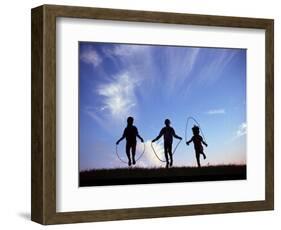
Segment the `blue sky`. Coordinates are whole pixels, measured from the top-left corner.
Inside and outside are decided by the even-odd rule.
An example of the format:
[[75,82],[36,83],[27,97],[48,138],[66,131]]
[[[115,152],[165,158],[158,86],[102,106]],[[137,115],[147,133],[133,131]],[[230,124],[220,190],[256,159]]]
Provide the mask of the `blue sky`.
[[[170,46],[122,44],[85,42],[79,42],[79,169],[127,167],[116,158],[115,151],[115,143],[122,135],[128,115],[136,118],[134,123],[145,142],[146,153],[136,164],[141,167],[157,167],[162,165],[153,154],[150,145],[150,141],[157,136],[160,130],[164,125],[164,119],[169,118],[177,134],[185,139],[185,130],[187,117],[192,116],[199,122],[209,146],[205,150],[208,159],[201,161],[203,165],[246,163],[246,49],[209,48]],[[194,166],[196,163],[193,145],[186,146],[183,140],[179,146],[174,156],[174,166]],[[124,141],[117,147],[121,157],[126,160]],[[188,139],[192,136],[191,128],[195,122],[189,121],[187,132]],[[144,147],[142,143],[138,141],[137,152],[137,158]],[[162,156],[161,142],[155,145],[160,156]]]

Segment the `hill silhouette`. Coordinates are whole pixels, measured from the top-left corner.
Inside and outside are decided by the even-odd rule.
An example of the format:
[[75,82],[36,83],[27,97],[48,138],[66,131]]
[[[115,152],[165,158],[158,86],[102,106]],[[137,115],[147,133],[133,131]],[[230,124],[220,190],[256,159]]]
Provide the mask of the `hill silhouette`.
[[103,169],[95,169],[83,171],[79,172],[79,186],[83,187],[88,186],[118,185],[135,184],[165,183],[185,182],[208,181],[235,180],[239,180],[246,179],[246,165],[219,165],[215,166],[207,166],[199,168],[195,167],[175,167],[167,169],[165,168],[125,168]]

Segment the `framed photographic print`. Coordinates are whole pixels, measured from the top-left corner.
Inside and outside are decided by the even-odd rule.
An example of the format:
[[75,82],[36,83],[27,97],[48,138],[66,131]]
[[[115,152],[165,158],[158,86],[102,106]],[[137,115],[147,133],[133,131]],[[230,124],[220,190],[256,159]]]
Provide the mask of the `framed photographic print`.
[[124,10],[50,5],[43,5],[32,10],[32,220],[42,224],[51,224],[147,218],[249,211],[270,210],[274,208],[274,83],[273,66],[274,62],[273,19],[264,19]]

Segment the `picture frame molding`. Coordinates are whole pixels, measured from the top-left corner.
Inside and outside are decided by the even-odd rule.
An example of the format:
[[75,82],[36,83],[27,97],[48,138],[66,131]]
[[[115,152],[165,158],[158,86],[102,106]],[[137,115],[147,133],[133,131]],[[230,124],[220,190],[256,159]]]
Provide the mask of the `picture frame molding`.
[[[59,224],[83,222],[103,221],[133,219],[209,214],[268,210],[274,210],[274,20],[268,19],[203,15],[128,10],[82,7],[70,6],[44,5],[32,9],[31,14],[32,56],[31,60],[32,66],[31,82],[32,86],[31,99],[32,103],[31,116],[32,123],[31,176],[31,220],[43,224]],[[266,133],[265,141],[266,145],[265,152],[265,201],[234,202],[224,203],[168,206],[137,208],[115,209],[91,211],[61,212],[56,212],[56,21],[56,17],[63,17],[93,19],[126,21],[135,22],[160,23],[206,26],[231,27],[261,29],[265,29],[265,59],[266,115],[265,127]]]

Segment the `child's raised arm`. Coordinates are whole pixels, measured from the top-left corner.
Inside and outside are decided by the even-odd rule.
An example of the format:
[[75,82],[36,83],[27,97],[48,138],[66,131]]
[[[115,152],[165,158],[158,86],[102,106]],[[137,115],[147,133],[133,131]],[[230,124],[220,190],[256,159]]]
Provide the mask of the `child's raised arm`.
[[206,142],[203,140],[202,136],[200,136],[200,139],[203,144],[207,147],[208,146]]
[[162,129],[159,134],[156,138],[151,141],[154,142],[161,138],[161,137],[164,133],[164,130]]
[[172,133],[175,138],[182,140],[182,137],[181,137],[177,135],[176,134],[174,130],[175,129],[172,129]]
[[143,138],[139,135],[138,130],[137,131],[137,137],[142,141],[140,142],[144,142]]
[[202,142],[207,148],[208,144],[203,140],[202,141]]
[[185,143],[188,145],[193,141],[193,137],[188,141]]
[[122,141],[126,136],[126,129],[125,129],[122,136],[116,143],[117,146],[121,140]]

